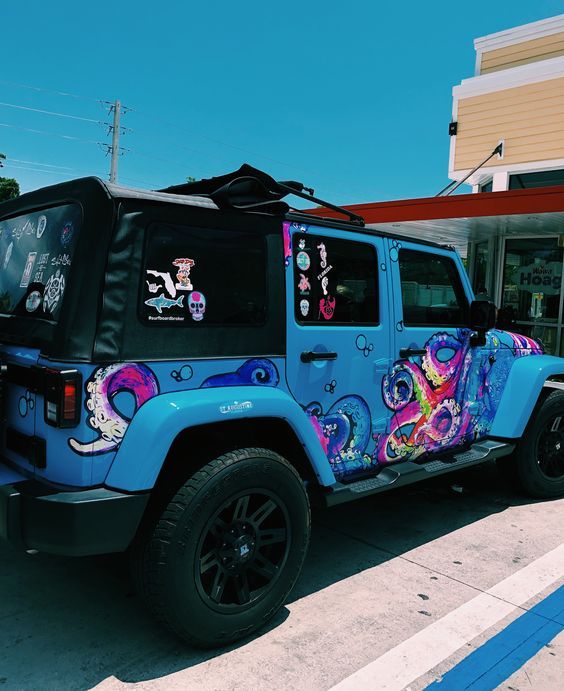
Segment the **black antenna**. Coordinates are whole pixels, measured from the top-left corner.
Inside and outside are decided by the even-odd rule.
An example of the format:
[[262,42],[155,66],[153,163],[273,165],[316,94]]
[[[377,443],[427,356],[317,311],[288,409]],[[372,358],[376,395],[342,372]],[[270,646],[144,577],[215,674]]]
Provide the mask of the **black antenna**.
[[479,169],[487,163],[492,158],[496,155],[502,156],[504,144],[501,140],[499,143],[489,156],[480,163],[474,168],[461,180],[457,182],[453,181],[451,182],[438,193],[434,196],[438,197],[441,196],[446,192],[445,196],[449,195],[469,178]]

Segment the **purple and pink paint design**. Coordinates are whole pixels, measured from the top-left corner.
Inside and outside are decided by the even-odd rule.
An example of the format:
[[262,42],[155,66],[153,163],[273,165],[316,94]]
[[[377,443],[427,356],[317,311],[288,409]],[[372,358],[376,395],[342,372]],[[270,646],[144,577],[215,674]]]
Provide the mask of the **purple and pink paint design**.
[[386,433],[371,434],[371,409],[361,397],[353,395],[340,399],[324,414],[320,403],[308,404],[306,410],[337,478],[372,470],[381,465],[415,458],[484,438],[489,432],[499,405],[505,382],[515,358],[542,353],[540,346],[531,338],[507,332],[488,332],[486,345],[479,351],[470,347],[469,330],[458,329],[455,333],[438,333],[432,336],[425,345],[427,351],[420,361],[402,360],[382,380],[382,394],[385,405],[393,413]]
[[[374,470],[380,465],[406,460],[413,460],[423,455],[468,443],[487,436],[491,428],[511,366],[517,357],[542,353],[540,346],[530,338],[507,332],[488,332],[486,345],[479,350],[470,346],[470,331],[460,329],[453,333],[436,333],[425,344],[426,354],[418,360],[400,360],[383,379],[381,395],[392,416],[386,433],[373,433],[370,407],[362,397],[352,394],[339,399],[325,412],[319,402],[308,403],[304,409],[337,478]],[[117,450],[135,412],[146,402],[161,392],[157,377],[145,364],[123,363],[97,368],[86,384],[88,426],[97,433],[94,440],[86,442],[71,438],[68,443],[77,454],[96,455]],[[254,358],[245,362],[235,371],[210,376],[201,383],[200,388],[249,385],[277,387],[281,380],[274,362],[263,358]],[[134,409],[129,416],[117,407],[116,396],[123,391],[133,395]]]

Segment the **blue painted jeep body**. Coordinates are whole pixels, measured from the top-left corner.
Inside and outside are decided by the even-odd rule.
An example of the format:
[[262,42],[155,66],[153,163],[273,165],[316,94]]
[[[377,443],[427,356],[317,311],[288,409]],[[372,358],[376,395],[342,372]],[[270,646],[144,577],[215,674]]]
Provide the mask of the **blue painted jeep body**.
[[[27,195],[0,208],[0,271],[6,284],[0,350],[3,373],[3,422],[0,473],[0,535],[23,546],[79,555],[127,548],[161,474],[173,464],[196,470],[203,456],[201,446],[191,446],[191,433],[209,429],[224,451],[243,443],[237,427],[244,424],[243,442],[252,447],[255,437],[274,450],[286,448],[290,439],[303,458],[300,471],[309,484],[328,494],[345,484],[377,476],[384,469],[426,463],[486,440],[515,441],[522,435],[547,379],[564,374],[564,360],[543,354],[541,345],[528,337],[493,329],[479,343],[461,315],[474,297],[460,258],[451,248],[389,236],[343,223],[306,223],[291,216],[262,219],[221,211],[209,200],[126,190],[89,179]],[[205,244],[208,231],[219,244],[224,234],[237,233],[254,248],[253,232],[267,267],[264,310],[252,304],[222,324],[219,314],[230,295],[213,292],[220,281],[235,292],[246,280],[242,273],[231,275],[245,259],[215,264],[208,257],[221,245]],[[53,424],[51,377],[70,372],[79,385],[72,424]],[[410,260],[434,262],[435,271],[446,270],[456,288],[405,279]],[[62,390],[61,406],[72,409],[72,384]],[[179,439],[184,439],[182,454],[170,459]],[[38,247],[49,232],[51,244]]]

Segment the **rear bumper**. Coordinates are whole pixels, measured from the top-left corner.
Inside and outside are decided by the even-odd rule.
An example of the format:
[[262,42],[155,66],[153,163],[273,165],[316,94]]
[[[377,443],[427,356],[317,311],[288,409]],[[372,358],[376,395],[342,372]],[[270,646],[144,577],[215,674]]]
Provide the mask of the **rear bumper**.
[[125,551],[134,538],[149,499],[149,494],[125,494],[104,488],[67,492],[53,491],[37,482],[26,481],[22,477],[22,481],[0,484],[0,538],[20,549],[34,549],[59,555],[80,556]]

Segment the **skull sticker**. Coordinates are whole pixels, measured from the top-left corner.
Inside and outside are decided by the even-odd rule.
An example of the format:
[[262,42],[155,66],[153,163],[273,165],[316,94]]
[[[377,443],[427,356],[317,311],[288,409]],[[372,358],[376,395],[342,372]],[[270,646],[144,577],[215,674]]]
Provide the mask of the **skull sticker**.
[[197,291],[192,291],[188,296],[188,303],[189,311],[194,321],[202,321],[204,317],[206,309],[206,298],[201,292]]
[[309,311],[309,301],[304,299],[300,301],[300,309],[301,313],[304,317],[308,315]]

